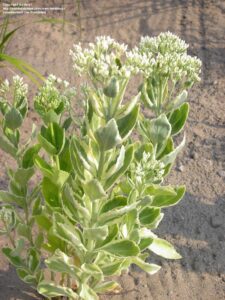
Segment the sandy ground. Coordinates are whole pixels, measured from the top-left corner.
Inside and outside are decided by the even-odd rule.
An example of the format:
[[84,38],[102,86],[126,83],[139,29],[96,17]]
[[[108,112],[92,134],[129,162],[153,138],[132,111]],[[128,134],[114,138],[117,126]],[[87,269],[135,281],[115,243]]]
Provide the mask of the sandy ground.
[[[85,43],[93,41],[96,35],[109,35],[118,40],[132,46],[138,42],[141,35],[155,35],[163,31],[169,30],[177,34],[190,44],[190,53],[198,56],[203,62],[202,83],[192,90],[189,97],[191,108],[190,116],[186,128],[187,140],[186,147],[180,157],[169,178],[169,182],[173,184],[185,183],[187,188],[186,196],[178,206],[165,211],[165,217],[156,233],[174,244],[183,257],[181,261],[170,261],[152,256],[152,260],[162,265],[161,271],[150,277],[136,268],[132,268],[128,274],[123,276],[120,281],[125,290],[119,295],[106,295],[102,299],[123,300],[171,300],[179,299],[186,300],[220,300],[225,299],[225,186],[225,99],[224,95],[225,71],[225,0],[111,0],[83,0],[81,6],[81,37],[78,28],[77,8],[72,0],[67,0],[65,13],[67,19],[74,23],[75,27],[64,27],[64,35],[61,26],[42,24],[31,24],[17,33],[8,50],[9,53],[25,59],[45,75],[52,73],[70,81],[76,83],[71,67],[71,61],[68,53],[73,43],[81,41]],[[8,264],[4,257],[0,255],[0,300],[20,300],[42,299],[32,294],[31,290],[17,279],[16,273]],[[6,188],[6,175],[3,171],[6,156],[0,153],[1,174],[0,181],[0,188]],[[36,122],[36,118],[31,109],[25,129],[25,134],[29,134],[31,120]],[[63,1],[41,1],[28,1],[37,5],[62,4]],[[16,19],[30,21],[35,17],[20,17]],[[1,70],[1,76],[9,75],[11,71]],[[4,245],[5,241],[1,239],[0,246]]]

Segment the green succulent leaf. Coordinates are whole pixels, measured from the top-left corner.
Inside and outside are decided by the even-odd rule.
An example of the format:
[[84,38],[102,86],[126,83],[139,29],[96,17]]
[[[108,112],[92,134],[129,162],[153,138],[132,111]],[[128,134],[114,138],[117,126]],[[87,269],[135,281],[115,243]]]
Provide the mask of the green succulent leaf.
[[170,243],[165,240],[158,238],[154,238],[152,242],[149,246],[148,249],[155,253],[156,254],[165,258],[170,259],[179,259],[181,258],[180,254],[178,254],[174,248]]
[[66,218],[59,214],[54,214],[53,223],[53,231],[56,236],[67,243],[76,250],[79,255],[82,256],[87,251],[81,239],[81,236],[78,229],[67,220]]
[[124,261],[120,259],[119,261],[117,260],[112,263],[105,265],[101,266],[101,269],[103,273],[105,276],[120,275],[122,269],[121,267],[123,262]]
[[96,285],[94,289],[95,291],[96,292],[102,294],[100,293],[113,292],[117,292],[121,290],[122,289],[120,285],[117,282],[113,281],[109,281],[101,283],[97,285]]
[[13,130],[17,129],[18,128],[22,125],[23,119],[23,118],[20,112],[14,107],[12,107],[5,115],[5,126]]
[[69,173],[58,169],[51,166],[43,159],[39,156],[37,155],[34,160],[36,167],[40,169],[44,176],[51,180],[59,189],[61,189],[67,180],[70,174]]
[[0,201],[11,204],[16,204],[21,207],[24,207],[25,203],[25,201],[24,197],[17,196],[13,194],[6,191],[1,190],[0,193]]
[[136,265],[149,274],[152,275],[159,271],[161,267],[155,264],[151,264],[144,262],[141,258],[137,257],[132,259],[132,263],[136,264]]
[[17,148],[4,136],[2,132],[0,132],[0,149],[9,154],[14,158],[18,157],[17,156]]
[[151,205],[153,206],[162,208],[163,207],[167,207],[172,206],[176,204],[181,200],[184,195],[185,191],[185,187],[183,186],[181,186],[174,189],[174,190],[176,194],[174,195],[162,194],[161,196],[160,194],[156,195],[153,197],[153,201]]
[[107,244],[99,249],[98,250],[98,251],[101,250],[105,251],[113,255],[120,257],[129,257],[136,256],[138,255],[140,250],[137,245],[133,241],[127,240],[120,240],[112,242],[108,244]]
[[20,256],[14,254],[13,250],[10,248],[6,247],[1,249],[3,253],[7,258],[12,265],[16,267],[24,267],[25,265],[24,261],[22,260]]
[[58,249],[57,249],[54,254],[54,255],[47,259],[45,262],[46,265],[51,271],[64,273],[68,274],[73,278],[77,280],[80,280],[81,272],[81,270],[72,263],[72,259],[66,254]]
[[163,114],[158,117],[159,118],[153,119],[151,120],[148,125],[148,135],[153,145],[159,145],[166,142],[170,135],[171,131],[171,126],[165,114]]
[[104,188],[106,191],[111,188],[114,183],[118,180],[119,180],[120,176],[124,174],[128,168],[133,158],[134,149],[132,144],[131,146],[128,147],[125,153],[125,156],[123,165],[113,174],[108,178],[106,179],[105,183]]
[[105,239],[108,235],[108,226],[100,226],[97,228],[84,228],[83,232],[84,238],[88,239],[89,240],[105,240]]
[[85,299],[92,300],[97,300],[99,299],[97,295],[94,290],[89,287],[90,286],[85,283],[84,282],[81,286],[81,290],[79,294],[79,295],[82,300],[87,300]]
[[42,125],[41,132],[38,137],[39,141],[39,142],[44,149],[50,154],[53,155],[57,155],[63,150],[65,143],[65,130],[62,128],[56,123],[50,123],[47,128],[43,126]]
[[175,160],[177,156],[184,146],[185,144],[185,135],[182,141],[179,145],[178,147],[177,147],[172,151],[161,158],[161,162],[166,166],[173,163]]
[[41,262],[40,259],[39,255],[35,248],[30,248],[27,255],[27,263],[28,269],[29,269],[31,273],[35,273],[38,269],[40,265]]
[[103,198],[107,196],[101,184],[98,180],[94,179],[93,179],[89,181],[84,183],[83,186],[83,188],[85,193],[92,201]]
[[57,186],[49,179],[50,178],[44,177],[42,181],[42,193],[44,197],[45,200],[49,206],[54,208],[55,207],[61,207],[61,203],[59,195],[59,190]]
[[159,208],[151,207],[146,207],[140,212],[139,217],[140,223],[147,226],[152,224],[157,220],[160,218],[160,214],[161,210]]
[[22,166],[25,170],[26,169],[30,168],[34,166],[34,159],[35,155],[37,155],[40,150],[41,146],[38,144],[35,145],[27,149],[23,156],[22,162]]
[[174,135],[178,134],[183,128],[187,119],[189,111],[189,104],[187,103],[183,103],[180,107],[173,111],[172,115],[169,117],[169,121],[171,125],[172,129],[172,130],[171,134]]
[[140,106],[138,104],[137,107],[136,105],[130,113],[125,116],[117,120],[117,124],[120,136],[121,136],[121,138],[125,140],[131,133],[136,124],[139,113]]
[[116,119],[111,119],[105,126],[100,128],[95,132],[95,136],[101,150],[102,151],[106,151],[111,149],[121,142],[121,139],[117,124],[115,120]]
[[29,167],[31,168],[25,168],[27,169],[22,168],[18,168],[16,171],[14,175],[14,179],[20,186],[25,187],[26,187],[27,184],[30,179],[34,174],[35,171],[33,167]]
[[105,203],[102,208],[101,210],[101,214],[102,214],[109,211],[113,210],[114,208],[118,208],[123,207],[127,205],[127,197],[121,196],[117,196],[115,197],[111,200]]
[[67,288],[60,285],[55,284],[54,282],[43,281],[38,284],[37,290],[40,294],[45,296],[48,297],[54,297],[63,296],[68,297],[74,299],[79,299],[79,297],[71,288]]

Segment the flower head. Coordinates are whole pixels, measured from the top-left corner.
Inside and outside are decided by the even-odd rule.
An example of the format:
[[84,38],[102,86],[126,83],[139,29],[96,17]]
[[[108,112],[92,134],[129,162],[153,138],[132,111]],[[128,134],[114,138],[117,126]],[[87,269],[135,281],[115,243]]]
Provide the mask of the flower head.
[[36,96],[34,101],[35,105],[36,108],[39,113],[42,114],[46,113],[51,110],[55,111],[56,110],[57,110],[62,104],[64,108],[69,106],[70,99],[75,95],[75,89],[73,88],[68,89],[69,83],[66,81],[64,81],[51,74],[46,80],[44,84],[39,91],[39,92]]

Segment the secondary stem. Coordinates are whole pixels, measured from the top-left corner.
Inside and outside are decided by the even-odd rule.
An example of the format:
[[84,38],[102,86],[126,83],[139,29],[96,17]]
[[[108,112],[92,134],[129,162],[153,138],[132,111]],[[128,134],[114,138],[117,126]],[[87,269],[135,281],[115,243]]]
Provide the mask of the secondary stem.
[[105,155],[104,150],[100,152],[100,157],[99,162],[98,173],[97,175],[98,179],[101,179],[102,174],[104,166]]

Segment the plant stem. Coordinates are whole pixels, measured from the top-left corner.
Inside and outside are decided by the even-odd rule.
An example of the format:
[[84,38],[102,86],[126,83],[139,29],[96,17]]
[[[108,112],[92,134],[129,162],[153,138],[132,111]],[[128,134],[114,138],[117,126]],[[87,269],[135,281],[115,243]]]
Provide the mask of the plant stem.
[[67,287],[69,287],[70,289],[71,285],[71,279],[69,274],[67,274]]
[[101,179],[102,174],[104,166],[105,154],[104,150],[100,152],[100,156],[99,163],[98,171],[97,175],[98,179]]

